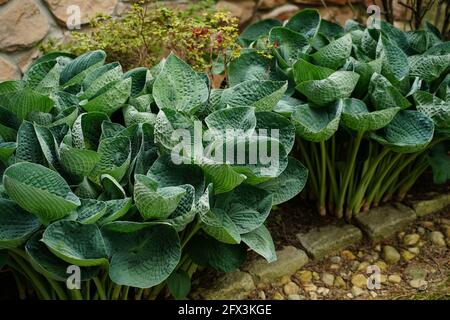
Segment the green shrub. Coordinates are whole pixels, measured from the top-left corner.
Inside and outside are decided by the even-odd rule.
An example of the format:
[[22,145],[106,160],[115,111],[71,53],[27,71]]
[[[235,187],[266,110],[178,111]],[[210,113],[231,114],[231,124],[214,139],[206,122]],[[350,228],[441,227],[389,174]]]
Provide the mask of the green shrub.
[[[0,268],[10,268],[18,280],[18,289],[22,297],[31,290],[40,299],[154,299],[167,287],[176,299],[185,298],[190,288],[190,279],[198,266],[214,268],[222,272],[229,272],[238,268],[246,259],[247,246],[271,262],[277,258],[269,231],[263,226],[272,206],[289,200],[302,190],[306,182],[307,170],[300,162],[287,156],[294,143],[295,129],[287,119],[271,111],[287,89],[286,82],[250,80],[222,91],[211,90],[206,74],[198,73],[173,54],[150,70],[142,67],[123,73],[120,63],[105,64],[106,54],[98,49],[75,58],[68,54],[52,53],[42,57],[32,65],[21,80],[0,83],[0,214]],[[271,150],[279,150],[277,162],[251,161],[250,147],[243,150],[241,162],[225,162],[212,156],[229,145],[238,150],[243,146],[265,146]],[[73,265],[81,267],[81,290],[66,290],[64,283],[68,277],[68,267]],[[177,133],[197,133],[203,128],[208,130],[211,149],[189,152],[203,146],[203,140],[182,139]],[[255,136],[254,131],[263,129],[279,129],[277,138],[268,132]],[[228,129],[242,129],[231,136]],[[223,94],[217,101],[217,91]],[[174,159],[182,160],[180,165]]]
[[[289,90],[277,107],[277,111],[289,116],[296,127],[299,156],[310,170],[309,191],[317,201],[320,214],[334,214],[341,218],[346,211],[347,218],[391,198],[396,194],[402,199],[408,191],[431,163],[435,173],[435,180],[442,183],[448,178],[450,169],[447,145],[439,144],[449,138],[450,120],[450,97],[449,93],[450,47],[448,42],[443,42],[439,33],[428,24],[426,30],[404,32],[381,20],[381,29],[367,28],[351,20],[343,27],[322,19],[316,10],[302,10],[283,26],[278,20],[264,20],[248,27],[239,37],[239,42],[247,47],[239,58],[231,62],[229,71],[240,70],[229,78],[234,83],[249,77],[256,79],[289,80]],[[429,155],[429,150],[435,146],[434,152]]]
[[226,11],[216,11],[213,6],[214,1],[204,0],[190,5],[185,9],[174,9],[162,6],[157,3],[150,4],[141,2],[133,4],[129,12],[118,18],[101,15],[92,20],[89,32],[73,32],[61,43],[54,39],[41,46],[43,52],[64,51],[79,55],[89,51],[101,49],[108,53],[108,62],[119,61],[126,70],[141,66],[152,67],[171,51],[189,63],[198,71],[204,71],[211,70],[215,66],[220,74],[223,68],[223,61],[227,61],[233,56],[239,53],[239,48],[236,44],[236,39],[238,35],[238,20]]

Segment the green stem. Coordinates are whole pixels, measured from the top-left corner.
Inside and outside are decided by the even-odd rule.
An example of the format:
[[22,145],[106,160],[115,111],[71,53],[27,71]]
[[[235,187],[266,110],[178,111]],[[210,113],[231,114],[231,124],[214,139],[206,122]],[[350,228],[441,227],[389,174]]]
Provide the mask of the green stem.
[[53,289],[56,293],[56,296],[57,294],[59,300],[66,300],[68,299],[66,294],[60,285],[60,284],[55,281],[51,279],[47,279]]
[[306,147],[302,141],[298,139],[299,143],[299,149],[303,159],[304,160],[307,167],[308,167],[309,173],[308,181],[311,181],[312,186],[313,190],[313,193],[318,197],[319,192],[318,191],[318,185],[317,178],[314,171],[311,160],[307,152]]
[[153,288],[152,289],[148,299],[151,300],[155,300],[163,289],[164,289],[165,285],[166,285],[165,282],[160,283],[160,284]]
[[327,187],[326,182],[327,174],[326,176],[327,162],[326,164],[327,153],[325,145],[325,141],[320,141],[320,163],[321,167],[320,174],[320,193],[319,212],[321,216],[325,216],[326,214],[326,207],[325,203],[326,199],[326,195]]
[[122,293],[122,300],[128,300],[128,297],[130,288],[129,286],[125,286]]
[[76,289],[71,289],[73,290],[70,290],[71,295],[73,300],[83,300],[83,297],[80,290]]
[[138,289],[137,290],[135,294],[135,300],[141,300],[142,298],[142,294],[143,296],[144,289],[140,288]]
[[114,289],[112,295],[111,300],[118,300],[119,297],[121,292],[122,286],[123,285],[120,285],[114,284]]
[[96,278],[93,278],[94,283],[97,289],[97,291],[101,300],[107,300],[107,298],[104,287],[101,282],[99,278],[98,277],[94,277]]
[[191,228],[187,236],[186,235],[182,242],[181,247],[183,249],[193,236],[199,231],[201,227],[200,223],[195,223]]

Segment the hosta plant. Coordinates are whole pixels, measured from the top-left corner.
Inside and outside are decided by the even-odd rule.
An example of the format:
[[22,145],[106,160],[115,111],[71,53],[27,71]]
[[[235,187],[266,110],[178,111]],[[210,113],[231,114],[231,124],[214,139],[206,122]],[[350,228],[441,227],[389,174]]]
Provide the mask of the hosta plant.
[[[210,89],[208,75],[197,72],[173,54],[150,70],[142,67],[123,73],[120,63],[105,64],[106,53],[94,50],[76,58],[69,54],[55,52],[44,56],[35,62],[21,80],[0,83],[0,170],[2,177],[0,188],[0,267],[13,273],[20,297],[24,298],[31,291],[39,299],[152,299],[169,292],[177,299],[186,298],[190,288],[190,278],[199,266],[210,267],[222,272],[234,271],[244,260],[248,249],[253,250],[271,262],[276,259],[274,244],[264,223],[273,205],[289,200],[301,191],[306,182],[307,170],[298,160],[287,157],[294,143],[295,129],[286,118],[272,111],[287,89],[286,82],[250,80],[224,90],[220,97]],[[252,148],[271,150],[270,162],[252,158]],[[218,156],[222,149],[237,151],[230,156],[227,152],[225,161]]]
[[316,10],[307,9],[299,12],[283,25],[278,20],[264,20],[250,26],[240,35],[240,42],[247,48],[240,57],[232,62],[229,68],[231,83],[250,78],[261,80],[288,80],[288,90],[274,110],[289,117],[296,128],[298,155],[310,170],[309,192],[317,201],[320,214],[330,214],[342,217],[346,213],[348,218],[397,195],[401,200],[430,164],[433,168],[436,182],[444,183],[450,170],[447,144],[442,143],[449,137],[450,119],[450,97],[449,93],[450,47],[428,22],[424,30],[404,32],[383,21],[380,22],[380,28],[373,26],[366,27],[351,20],[343,27],[322,19]]

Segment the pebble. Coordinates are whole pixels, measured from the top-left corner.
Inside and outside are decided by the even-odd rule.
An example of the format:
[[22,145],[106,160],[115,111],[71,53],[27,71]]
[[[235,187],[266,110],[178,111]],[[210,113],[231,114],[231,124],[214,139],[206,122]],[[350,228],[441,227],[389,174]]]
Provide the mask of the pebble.
[[305,296],[296,294],[293,294],[288,296],[288,300],[305,300]]
[[297,272],[296,276],[300,282],[300,283],[304,284],[311,283],[312,279],[313,276],[311,271],[307,270],[305,270],[303,271]]
[[446,242],[445,241],[444,236],[441,232],[437,231],[432,231],[430,235],[430,239],[433,244],[439,247],[444,247],[446,246]]
[[313,300],[317,300],[318,298],[318,296],[316,292],[309,292],[310,299]]
[[384,246],[383,249],[382,256],[385,261],[390,264],[394,264],[398,262],[400,259],[400,255],[396,248],[386,245],[388,246]]
[[397,283],[395,284],[401,283],[402,279],[400,275],[394,274],[388,276],[388,281],[392,283]]
[[410,261],[416,257],[416,255],[409,251],[405,250],[403,250],[401,254],[404,260],[409,261]]
[[418,227],[417,230],[420,235],[424,235],[426,232],[426,230],[422,227]]
[[404,273],[404,274],[412,280],[418,280],[422,279],[423,280],[427,277],[428,273],[428,272],[426,269],[419,265],[414,264],[410,264],[405,268]]
[[298,294],[299,290],[300,290],[299,286],[295,283],[294,282],[290,282],[286,284],[285,284],[283,288],[283,290],[286,295],[297,294]]
[[409,281],[409,285],[413,288],[415,288],[421,290],[426,290],[428,283],[427,281],[422,279],[417,279],[419,280],[413,280]]
[[266,296],[264,291],[259,291],[258,294],[258,298],[261,300],[266,300]]
[[369,254],[368,254],[363,257],[364,261],[371,263],[373,263],[375,260],[373,256]]
[[280,281],[281,284],[284,285],[285,285],[291,282],[291,280],[289,276],[286,275],[282,277]]
[[326,272],[322,274],[321,279],[324,284],[329,287],[333,286],[335,278],[334,275]]
[[420,239],[420,235],[416,233],[412,233],[414,234],[409,234],[404,237],[403,239],[403,243],[407,246],[412,246],[416,245],[419,241]]
[[317,290],[317,286],[313,285],[315,284],[309,283],[311,284],[305,284],[303,287],[303,289],[307,292],[313,292]]
[[443,225],[447,225],[450,226],[450,219],[445,218],[441,218],[440,221]]
[[340,259],[342,258],[338,256],[334,256],[330,258],[330,262],[334,264],[340,264],[342,259]]
[[369,267],[370,264],[367,262],[365,261],[361,263],[356,270],[359,271],[361,271],[366,272],[368,267]]
[[279,292],[275,292],[275,294],[273,296],[273,300],[285,300],[284,296]]
[[319,287],[317,291],[317,293],[323,296],[325,296],[329,294],[330,290],[330,289],[323,287]]
[[262,282],[258,284],[257,287],[258,289],[263,290],[267,289],[267,284]]
[[358,287],[361,288],[366,288],[367,286],[367,279],[364,275],[360,274],[357,274],[352,277],[351,281],[353,285]]
[[375,298],[379,295],[374,291],[370,291],[370,295],[374,298]]
[[341,276],[338,276],[335,278],[334,285],[336,288],[346,288],[346,284],[344,280]]
[[379,244],[377,244],[374,248],[375,251],[380,252],[381,252],[381,245]]
[[434,223],[431,221],[422,221],[421,224],[424,228],[431,229],[434,227]]
[[420,248],[418,247],[410,247],[412,248],[408,248],[408,251],[416,255],[418,255],[420,252]]
[[450,238],[450,226],[444,226],[443,229],[446,237],[449,238]]
[[339,270],[340,269],[340,265],[338,264],[331,264],[330,267],[330,269],[335,270]]
[[398,235],[398,239],[401,240],[403,239],[406,233],[402,231],[403,232],[399,232]]
[[341,252],[341,256],[345,259],[351,261],[351,260],[355,260],[356,258],[356,257],[352,252],[348,250],[345,250]]
[[365,293],[365,291],[357,286],[353,286],[351,290],[351,293],[353,297],[357,297]]
[[320,275],[316,272],[313,272],[312,275],[314,280],[319,280],[320,279]]
[[346,295],[348,298],[353,299],[353,297],[352,293],[347,293]]
[[378,266],[381,270],[385,270],[387,269],[387,265],[384,261],[380,260],[374,263],[376,264],[374,265]]

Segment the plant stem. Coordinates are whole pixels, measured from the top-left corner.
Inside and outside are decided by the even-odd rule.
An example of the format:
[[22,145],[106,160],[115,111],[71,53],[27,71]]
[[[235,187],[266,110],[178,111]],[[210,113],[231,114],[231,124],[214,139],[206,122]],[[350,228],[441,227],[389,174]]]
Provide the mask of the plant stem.
[[309,171],[309,176],[308,180],[311,181],[313,192],[317,197],[318,195],[318,185],[317,178],[314,171],[311,160],[307,152],[306,147],[303,142],[299,139],[298,141],[299,145],[299,149],[303,159]]
[[327,187],[326,183],[326,179],[327,175],[326,176],[327,162],[326,164],[327,153],[325,145],[325,141],[320,141],[320,153],[321,159],[320,163],[321,167],[320,174],[320,191],[319,208],[319,212],[321,216],[325,216],[326,214],[326,206],[325,204]]
[[113,284],[114,288],[111,298],[111,300],[118,300],[119,297],[121,292],[122,286],[122,285]]
[[101,282],[99,278],[98,277],[94,277],[93,279],[95,286],[96,284],[97,291],[101,300],[107,300],[107,299],[104,287]]
[[62,288],[61,287],[59,283],[51,279],[47,279],[54,291],[55,291],[58,298],[58,299],[62,300],[66,300],[68,299],[66,294]]

